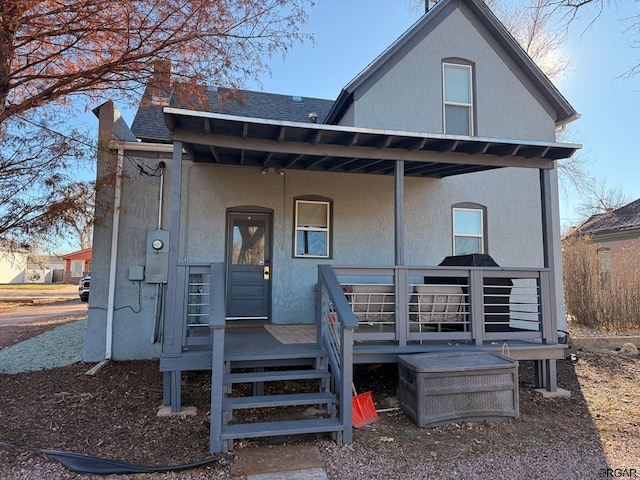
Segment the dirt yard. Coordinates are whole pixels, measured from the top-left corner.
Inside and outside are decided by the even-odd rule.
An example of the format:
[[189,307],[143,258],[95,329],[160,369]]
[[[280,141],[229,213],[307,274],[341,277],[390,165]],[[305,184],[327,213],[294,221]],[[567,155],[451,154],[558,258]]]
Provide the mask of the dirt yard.
[[[516,478],[509,473],[517,466],[518,478],[604,478],[608,468],[640,471],[640,359],[602,353],[578,352],[578,362],[559,361],[559,385],[572,391],[571,399],[544,399],[532,389],[532,366],[527,362],[520,362],[520,419],[496,423],[455,424],[431,429],[419,429],[399,411],[381,414],[379,422],[355,431],[355,443],[340,448],[322,435],[294,440],[318,445],[325,460],[328,477],[332,479],[375,478],[485,478],[488,471],[493,478]],[[186,373],[182,404],[198,406],[198,416],[188,418],[158,418],[155,413],[162,400],[161,376],[156,361],[111,362],[94,377],[85,376],[90,365],[80,364],[46,371],[0,376],[0,441],[9,444],[82,453],[141,465],[172,465],[208,458],[208,431],[206,425],[209,397],[209,379],[206,373]],[[0,447],[0,479],[40,478],[95,478],[71,472],[41,454]],[[389,397],[396,395],[397,374],[395,365],[376,368],[358,368],[356,386],[361,392],[372,388],[377,408],[387,407]],[[144,479],[230,478],[229,470],[235,455],[230,452],[211,466],[175,473],[112,477]],[[270,442],[287,442],[291,439],[236,441],[235,450],[265,446]]]
[[[418,428],[400,411],[381,413],[378,422],[354,431],[354,444],[339,447],[326,436],[261,439],[235,442],[235,452],[214,457],[218,460],[211,465],[177,473],[106,476],[81,475],[70,471],[43,454],[14,447],[19,446],[78,453],[117,460],[136,465],[175,465],[211,458],[208,451],[209,374],[196,372],[183,375],[183,405],[197,406],[198,416],[183,418],[158,418],[155,413],[162,401],[162,379],[157,361],[111,362],[93,378],[84,374],[92,365],[85,364],[14,375],[0,374],[0,478],[10,480],[99,478],[164,479],[231,478],[230,470],[237,452],[243,449],[264,448],[272,444],[301,442],[318,446],[323,457],[328,478],[333,479],[512,478],[524,479],[640,477],[640,357],[622,357],[613,352],[578,351],[576,363],[564,359],[558,363],[558,385],[573,392],[569,399],[543,399],[533,388],[532,362],[520,362],[520,418],[495,423],[462,423],[427,429]],[[397,395],[398,376],[395,364],[376,367],[357,367],[355,374],[357,391],[372,391],[377,408],[390,407]],[[20,338],[24,339],[56,325],[50,324],[25,328]],[[7,338],[7,330],[0,327],[0,339]]]
[[76,320],[86,315],[87,304],[79,301],[77,285],[61,284],[31,284],[27,285],[0,285],[0,350],[14,344],[45,332],[65,323]]

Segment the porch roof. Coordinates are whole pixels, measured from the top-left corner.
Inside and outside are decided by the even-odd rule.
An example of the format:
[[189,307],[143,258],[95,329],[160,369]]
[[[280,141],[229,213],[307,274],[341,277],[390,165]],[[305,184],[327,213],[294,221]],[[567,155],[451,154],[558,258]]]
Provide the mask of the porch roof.
[[263,168],[298,169],[304,170],[393,175],[396,159],[405,161],[405,176],[442,177],[503,167],[552,168],[555,160],[571,157],[581,145],[437,134],[433,134],[264,119],[165,107],[163,111],[166,123],[174,141],[180,141],[196,162],[213,163]]

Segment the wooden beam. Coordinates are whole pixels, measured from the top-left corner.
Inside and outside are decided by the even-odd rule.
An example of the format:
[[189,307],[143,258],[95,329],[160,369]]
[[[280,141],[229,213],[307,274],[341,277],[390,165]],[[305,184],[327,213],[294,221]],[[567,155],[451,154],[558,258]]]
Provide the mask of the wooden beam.
[[287,168],[291,167],[294,165],[306,155],[301,154],[294,157],[292,161],[287,162],[285,166],[283,167]]
[[341,161],[333,166],[327,169],[327,171],[334,171],[339,170],[349,164],[358,160],[360,159],[358,158],[353,158],[347,160]]
[[219,153],[218,148],[214,146],[210,146],[210,151],[216,163],[220,163],[220,157]]
[[327,160],[332,157],[329,157],[325,156],[318,159],[316,161],[312,162],[305,167],[308,169],[310,169],[323,162]]
[[413,151],[420,150],[425,146],[427,142],[427,138],[421,138],[423,139],[418,139],[418,140],[415,145],[416,146],[409,147],[408,151]]
[[262,162],[262,167],[268,167],[273,156],[273,152],[269,152],[264,159],[263,164]]
[[286,132],[286,127],[281,127],[279,130],[277,141],[280,142],[284,141]]
[[243,139],[220,134],[213,134],[200,133],[176,128],[174,132],[174,139],[178,141],[229,148],[233,149],[291,154],[351,158],[355,157],[374,160],[398,160],[419,162],[482,165],[494,167],[517,167],[547,169],[553,168],[553,161],[546,159],[530,159],[492,155],[476,156],[457,152],[440,153],[429,151],[409,151],[405,149],[338,145],[330,144],[312,144],[304,142],[280,142],[264,139]]

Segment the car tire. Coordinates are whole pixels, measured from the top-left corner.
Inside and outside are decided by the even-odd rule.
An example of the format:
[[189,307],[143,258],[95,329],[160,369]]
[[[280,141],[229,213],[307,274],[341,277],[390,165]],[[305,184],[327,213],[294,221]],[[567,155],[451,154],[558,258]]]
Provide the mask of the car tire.
[[81,301],[84,302],[88,302],[88,296],[80,296]]

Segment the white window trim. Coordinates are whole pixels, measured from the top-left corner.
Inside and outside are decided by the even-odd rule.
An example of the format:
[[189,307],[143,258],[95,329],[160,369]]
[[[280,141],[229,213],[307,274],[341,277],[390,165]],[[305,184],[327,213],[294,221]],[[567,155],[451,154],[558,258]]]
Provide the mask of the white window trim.
[[[466,107],[469,109],[469,136],[473,136],[475,127],[474,122],[474,111],[473,106],[474,102],[473,91],[473,71],[471,65],[448,62],[442,62],[442,90],[443,108],[442,112],[443,118],[443,132],[447,135],[446,126],[446,105]],[[458,68],[466,68],[469,72],[469,97],[470,101],[469,103],[461,102],[452,102],[446,100],[446,91],[445,70],[447,66]]]
[[82,260],[72,260],[71,263],[71,275],[75,277],[84,275],[84,261]]
[[[330,243],[331,235],[330,237],[331,202],[327,201],[313,200],[297,199],[295,202],[295,213],[294,224],[295,228],[294,237],[294,257],[299,258],[330,258]],[[298,231],[313,231],[326,232],[326,239],[325,254],[321,255],[305,254],[298,254]],[[298,223],[298,208],[301,203],[326,205],[327,216],[326,221],[327,227],[322,227],[300,226]]]
[[[480,238],[479,246],[480,244],[480,254],[485,254],[485,249],[484,244],[485,242],[484,209],[480,208],[464,207],[453,207],[452,212],[452,224],[453,228],[452,243],[452,249],[453,255],[457,255],[456,248],[456,238],[460,237],[469,238]],[[481,234],[460,234],[456,233],[456,211],[465,211],[480,212],[480,218]]]

